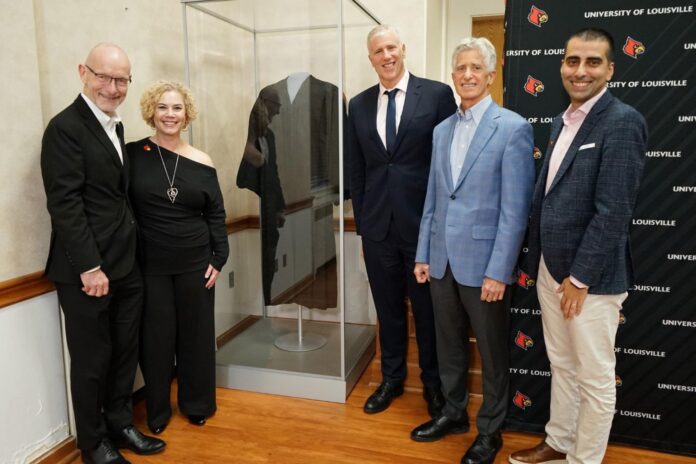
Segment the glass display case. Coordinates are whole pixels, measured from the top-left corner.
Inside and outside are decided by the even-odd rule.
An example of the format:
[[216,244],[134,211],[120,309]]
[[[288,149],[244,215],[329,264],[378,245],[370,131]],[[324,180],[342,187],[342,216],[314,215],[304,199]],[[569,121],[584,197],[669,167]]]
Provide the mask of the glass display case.
[[340,402],[344,401],[375,351],[375,317],[364,266],[350,211],[347,165],[343,147],[343,132],[346,120],[347,89],[359,86],[345,70],[366,60],[365,36],[379,21],[356,0],[182,0],[185,42],[186,80],[196,97],[201,116],[190,127],[191,143],[212,155],[225,200],[231,255],[216,286],[217,386]]

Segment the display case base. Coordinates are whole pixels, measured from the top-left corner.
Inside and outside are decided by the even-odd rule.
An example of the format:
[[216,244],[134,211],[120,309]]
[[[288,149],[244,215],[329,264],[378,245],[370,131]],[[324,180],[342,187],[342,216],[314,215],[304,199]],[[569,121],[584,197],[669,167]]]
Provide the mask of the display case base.
[[375,353],[375,327],[371,325],[345,324],[345,379],[341,375],[341,346],[340,325],[336,323],[309,321],[304,322],[305,329],[326,338],[326,345],[313,351],[295,352],[278,349],[273,341],[296,331],[296,320],[277,318],[265,318],[258,321],[231,340],[218,350],[216,358],[217,385],[220,387],[343,403],[364,370]]

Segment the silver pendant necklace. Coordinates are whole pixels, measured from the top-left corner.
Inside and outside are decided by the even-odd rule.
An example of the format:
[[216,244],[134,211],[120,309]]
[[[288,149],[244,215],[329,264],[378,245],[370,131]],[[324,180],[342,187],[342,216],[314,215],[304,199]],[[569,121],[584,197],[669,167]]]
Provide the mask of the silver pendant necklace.
[[162,156],[161,151],[159,145],[155,143],[168,183],[169,187],[166,191],[167,196],[170,200],[173,205],[178,194],[178,189],[174,186],[174,182],[178,165],[180,154],[176,153],[177,156],[173,173],[171,179],[170,177]]

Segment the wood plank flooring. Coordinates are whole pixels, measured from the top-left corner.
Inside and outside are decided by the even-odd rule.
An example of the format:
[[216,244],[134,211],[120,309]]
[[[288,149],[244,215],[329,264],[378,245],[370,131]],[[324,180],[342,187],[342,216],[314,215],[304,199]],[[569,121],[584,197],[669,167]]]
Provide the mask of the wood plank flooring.
[[[125,457],[134,463],[240,463],[324,464],[363,463],[373,464],[459,463],[462,455],[475,437],[475,429],[466,434],[449,436],[435,443],[417,443],[410,440],[409,433],[412,428],[428,419],[420,392],[407,392],[396,400],[387,411],[374,415],[365,415],[362,410],[362,405],[373,389],[368,383],[370,373],[368,369],[345,404],[340,404],[283,397],[218,388],[218,412],[202,427],[191,425],[184,416],[177,413],[161,437],[169,443],[165,452],[152,456],[139,456],[124,450]],[[696,459],[613,445],[604,460],[604,464],[696,464]],[[506,463],[509,452],[534,445],[541,439],[537,435],[517,433],[504,433],[504,449],[499,454],[495,464]],[[141,430],[146,431],[144,405],[141,401],[135,408],[135,420]],[[472,418],[479,405],[479,400],[473,397],[470,412]]]

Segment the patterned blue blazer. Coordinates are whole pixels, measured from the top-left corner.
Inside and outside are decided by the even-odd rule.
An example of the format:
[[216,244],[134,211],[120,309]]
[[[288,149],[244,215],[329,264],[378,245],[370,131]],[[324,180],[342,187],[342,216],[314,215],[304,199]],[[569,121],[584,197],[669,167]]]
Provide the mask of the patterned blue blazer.
[[421,220],[416,262],[429,264],[431,277],[443,278],[448,262],[455,278],[460,285],[481,287],[484,276],[510,284],[513,280],[513,273],[527,226],[535,175],[533,156],[533,133],[531,125],[518,114],[502,108],[492,102],[484,114],[473,137],[457,182],[453,186],[450,165],[450,148],[454,133],[457,115],[451,116],[436,127],[433,136],[433,152],[423,216]]
[[524,261],[523,270],[533,277],[537,276],[539,260],[542,253],[549,272],[558,283],[570,275],[589,286],[589,294],[618,294],[627,291],[633,283],[633,271],[629,239],[629,227],[641,179],[647,140],[647,127],[643,116],[633,108],[619,101],[607,91],[592,108],[571,144],[547,193],[545,189],[550,156],[563,124],[561,116],[556,117],[552,126],[547,154],[534,193],[530,226],[528,255]]

